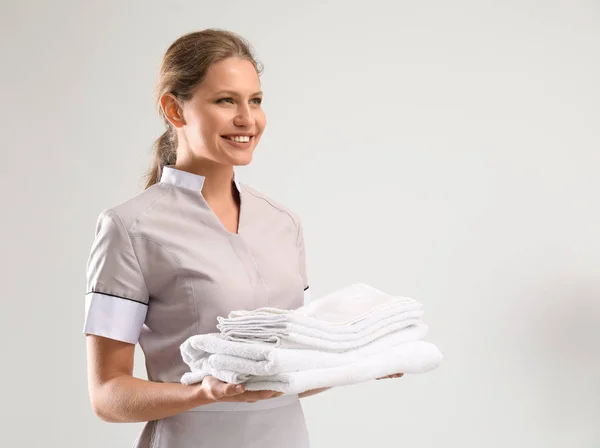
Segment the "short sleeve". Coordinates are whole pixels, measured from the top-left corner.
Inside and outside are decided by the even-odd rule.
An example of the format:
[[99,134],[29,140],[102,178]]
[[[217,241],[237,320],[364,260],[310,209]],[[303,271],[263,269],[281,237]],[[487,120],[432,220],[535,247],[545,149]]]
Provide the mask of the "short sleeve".
[[149,296],[145,281],[129,235],[121,218],[114,211],[108,210],[100,214],[97,223],[95,237],[87,263],[87,293],[85,299],[85,319],[83,333],[98,335],[134,344],[138,341],[147,313]]
[[297,245],[299,257],[299,268],[301,279],[302,277],[304,292],[304,305],[307,305],[311,300],[310,290],[307,273],[306,260],[306,252],[304,240],[304,236],[302,222],[298,219],[298,230]]

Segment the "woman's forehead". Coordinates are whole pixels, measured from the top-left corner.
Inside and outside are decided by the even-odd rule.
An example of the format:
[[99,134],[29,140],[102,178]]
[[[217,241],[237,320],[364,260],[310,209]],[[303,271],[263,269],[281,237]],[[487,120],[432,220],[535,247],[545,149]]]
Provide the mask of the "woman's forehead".
[[207,72],[206,76],[199,88],[206,91],[210,91],[214,93],[222,91],[227,91],[231,93],[236,93],[240,95],[253,95],[260,92],[260,81],[256,70],[250,61],[237,58],[228,58],[212,65]]

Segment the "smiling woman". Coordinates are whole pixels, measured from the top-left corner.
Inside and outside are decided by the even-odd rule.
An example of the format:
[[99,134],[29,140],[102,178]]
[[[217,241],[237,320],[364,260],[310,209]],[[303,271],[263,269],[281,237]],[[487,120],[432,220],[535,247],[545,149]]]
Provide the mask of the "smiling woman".
[[186,146],[186,151],[178,150],[176,166],[181,169],[188,170],[198,169],[197,162],[199,158],[225,166],[246,165],[252,160],[253,151],[258,143],[266,125],[266,116],[261,106],[262,96],[256,64],[247,58],[231,56],[210,64],[201,83],[184,96],[173,93],[172,89],[162,89],[159,101],[169,126],[176,133],[179,146]]
[[[180,345],[192,335],[216,332],[217,316],[225,316],[233,310],[269,306],[291,310],[303,305],[308,292],[302,224],[297,215],[264,194],[238,181],[233,167],[249,164],[266,126],[259,75],[261,71],[246,41],[234,33],[211,29],[184,35],[171,45],[164,56],[156,92],[156,103],[167,130],[155,143],[153,164],[147,176],[146,189],[132,198],[101,213],[87,267],[86,318],[84,328],[88,344],[88,381],[93,410],[104,420],[112,422],[147,422],[134,447],[141,448],[183,448],[261,446],[267,447],[308,448],[309,439],[299,395],[262,391],[244,391],[244,387],[208,377],[198,384],[184,385],[179,381],[188,368],[181,358]],[[135,343],[139,342],[144,353],[149,381],[132,377]],[[324,391],[320,389],[302,393],[307,396]]]

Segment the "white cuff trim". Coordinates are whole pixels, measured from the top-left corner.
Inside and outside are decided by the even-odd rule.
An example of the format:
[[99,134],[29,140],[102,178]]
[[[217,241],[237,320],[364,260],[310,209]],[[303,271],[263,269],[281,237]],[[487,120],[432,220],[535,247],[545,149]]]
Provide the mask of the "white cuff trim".
[[146,317],[148,306],[143,303],[114,296],[98,293],[88,293],[85,298],[85,321],[83,331],[84,334],[93,334],[134,344],[137,343]]

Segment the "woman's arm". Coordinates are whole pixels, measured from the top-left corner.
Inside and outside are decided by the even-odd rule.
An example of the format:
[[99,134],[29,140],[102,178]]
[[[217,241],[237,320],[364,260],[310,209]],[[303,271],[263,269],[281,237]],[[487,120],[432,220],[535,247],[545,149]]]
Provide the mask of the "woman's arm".
[[102,420],[110,422],[140,422],[156,420],[180,413],[195,407],[216,401],[208,398],[200,383],[192,386],[180,384],[153,382],[132,377],[135,345],[91,334],[86,336],[88,355],[88,389],[93,410]]
[[94,335],[87,334],[88,358],[88,387],[93,410],[103,420],[109,422],[142,422],[155,420],[181,413],[198,406],[216,402],[254,402],[280,396],[281,393],[274,391],[246,391],[244,386],[223,382],[211,376],[204,378],[201,383],[189,385],[153,382],[132,377],[135,345],[129,343]]
[[320,388],[306,391],[299,394],[299,398],[303,398],[308,396],[315,395],[319,393],[323,392],[329,389],[331,389],[331,387],[326,387],[324,388]]

